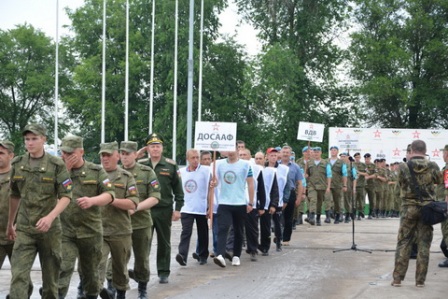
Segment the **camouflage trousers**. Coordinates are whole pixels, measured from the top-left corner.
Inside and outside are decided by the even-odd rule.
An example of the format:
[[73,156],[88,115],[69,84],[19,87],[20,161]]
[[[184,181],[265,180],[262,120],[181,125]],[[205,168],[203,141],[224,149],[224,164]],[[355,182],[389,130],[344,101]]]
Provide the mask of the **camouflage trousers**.
[[365,190],[364,186],[360,186],[362,187],[356,187],[356,193],[355,206],[357,210],[362,212],[363,213],[364,213],[365,199]]
[[310,188],[309,190],[308,188],[309,206],[309,212],[312,213],[321,214],[322,206],[323,201],[324,201],[326,196],[325,195],[326,190],[317,190]]
[[87,295],[98,295],[99,291],[99,279],[98,264],[100,263],[102,254],[102,244],[103,238],[100,232],[96,236],[84,238],[71,238],[64,235],[62,239],[62,260],[59,281],[59,297],[66,298],[69,289],[70,283],[75,267],[76,259],[79,258],[78,268],[82,279],[83,289]]
[[404,280],[408,267],[413,243],[417,243],[418,253],[416,263],[415,281],[419,283],[424,283],[427,275],[431,242],[433,238],[433,226],[425,224],[421,221],[421,207],[413,205],[403,205],[401,209],[401,214],[395,258],[395,265],[393,273],[394,280]]
[[19,299],[28,298],[28,292],[30,283],[30,272],[37,254],[39,254],[39,258],[42,271],[42,279],[43,291],[42,298],[47,299],[58,299],[58,280],[61,261],[61,231],[57,228],[44,233],[38,234],[30,234],[22,231],[18,231],[12,254],[11,267],[12,275],[10,289],[10,299]]

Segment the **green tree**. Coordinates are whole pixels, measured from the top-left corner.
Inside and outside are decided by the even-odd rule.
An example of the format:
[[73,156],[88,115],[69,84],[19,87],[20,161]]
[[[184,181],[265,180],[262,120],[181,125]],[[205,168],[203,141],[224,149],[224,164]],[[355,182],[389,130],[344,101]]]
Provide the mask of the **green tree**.
[[348,13],[350,8],[346,0],[328,0],[324,1],[306,0],[237,0],[240,13],[260,32],[259,37],[264,41],[264,51],[256,62],[257,67],[254,73],[256,77],[254,81],[257,94],[272,107],[269,115],[267,124],[270,128],[270,143],[279,145],[286,142],[295,148],[300,147],[305,143],[296,140],[298,125],[300,121],[323,123],[327,126],[344,126],[356,124],[356,106],[350,93],[349,87],[341,82],[341,77],[336,68],[343,63],[345,58],[345,53],[338,44],[338,39],[347,28]]
[[353,66],[351,73],[356,80],[359,87],[356,91],[358,95],[363,101],[363,108],[367,113],[369,123],[387,127],[412,128],[446,127],[448,122],[445,116],[448,112],[446,101],[448,94],[447,82],[448,78],[448,2],[435,0],[382,0],[378,1],[356,1],[355,18],[359,25],[359,30],[352,34],[353,41],[350,49]]
[[[102,46],[102,18],[103,0],[87,0],[85,5],[73,11],[68,10],[74,36],[67,45],[76,55],[77,61],[73,68],[73,80],[75,85],[70,95],[64,98],[68,113],[79,126],[78,130],[86,139],[88,150],[95,152],[100,140],[100,130]],[[130,79],[129,94],[129,139],[142,143],[148,132],[149,110],[151,17],[152,1],[137,0],[130,3],[130,58],[129,75]],[[174,1],[156,1],[154,76],[154,131],[161,133],[170,145],[172,139],[173,108],[174,30]],[[125,0],[109,2],[107,8],[106,115],[106,141],[123,140],[124,136],[125,36]],[[179,1],[178,80],[177,92],[178,96],[177,140],[179,156],[184,156],[186,139],[187,73],[189,1]],[[215,55],[230,56],[219,53],[222,48],[213,46],[216,39],[219,25],[217,14],[225,7],[225,1],[221,0],[205,1],[204,14],[204,82],[209,82],[208,63]],[[195,85],[198,77],[199,15],[200,0],[195,2],[195,34],[194,38],[195,58]],[[207,99],[216,98],[220,90],[213,90],[213,95],[207,94]],[[167,145],[165,155],[171,156],[171,148]],[[214,80],[223,80],[224,74]],[[193,98],[197,97],[197,88]],[[215,48],[218,53],[212,53]],[[238,93],[236,86],[234,93]]]
[[[0,105],[2,109],[0,116],[0,127],[3,137],[11,139],[16,145],[17,153],[23,150],[23,143],[21,133],[25,126],[31,122],[39,122],[45,124],[49,131],[49,142],[51,142],[51,131],[54,127],[54,104],[55,46],[51,39],[42,32],[26,24],[7,31],[0,30]],[[66,88],[68,81],[63,70],[61,70],[60,79],[60,87],[63,92]],[[61,48],[61,57],[66,52]]]

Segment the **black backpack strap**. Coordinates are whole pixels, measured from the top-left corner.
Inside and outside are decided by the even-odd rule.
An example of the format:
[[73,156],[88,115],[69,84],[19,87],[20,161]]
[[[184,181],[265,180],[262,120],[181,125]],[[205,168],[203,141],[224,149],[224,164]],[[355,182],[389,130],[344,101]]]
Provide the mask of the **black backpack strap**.
[[411,186],[410,186],[413,191],[418,197],[421,202],[423,202],[422,196],[420,190],[420,188],[417,182],[415,175],[415,173],[413,169],[411,161],[409,160],[407,163],[410,173],[412,182]]

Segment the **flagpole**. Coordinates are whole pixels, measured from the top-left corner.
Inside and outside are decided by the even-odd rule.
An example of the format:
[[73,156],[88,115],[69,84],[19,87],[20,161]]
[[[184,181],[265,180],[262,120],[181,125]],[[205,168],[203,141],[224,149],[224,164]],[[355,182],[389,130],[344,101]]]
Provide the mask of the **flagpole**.
[[106,4],[106,0],[103,0],[103,28],[102,35],[103,39],[102,50],[102,96],[101,117],[101,143],[105,143],[105,107],[106,101],[105,103],[106,89],[106,56]]
[[172,153],[172,159],[176,161],[177,138],[177,84],[178,62],[178,8],[178,0],[176,0],[175,3],[175,33],[174,56],[174,76],[173,99],[173,129],[172,148],[173,146]]
[[125,116],[124,114],[125,120],[125,124],[124,141],[128,141],[128,135],[129,127],[128,123],[129,103],[129,0],[126,0],[126,48],[125,69]]
[[187,100],[187,133],[186,148],[189,149],[191,148],[192,138],[192,118],[193,84],[193,71],[194,67],[193,62],[193,51],[194,33],[193,35],[194,29],[194,0],[190,0],[189,24],[189,43],[188,66],[188,77]]
[[59,95],[58,91],[59,81],[59,70],[58,66],[59,62],[59,0],[57,0],[56,3],[56,37],[55,70],[55,95],[54,128],[54,147],[55,155],[57,155],[58,149],[58,105],[59,99],[58,101]]
[[153,129],[153,95],[154,73],[154,46],[155,24],[155,0],[152,0],[152,24],[151,45],[151,58],[150,79],[150,93],[149,114],[149,133],[151,133]]
[[199,66],[199,70],[198,101],[198,121],[201,121],[202,111],[202,78],[203,58],[203,37],[204,17],[204,0],[201,0],[201,11],[200,32],[200,39]]

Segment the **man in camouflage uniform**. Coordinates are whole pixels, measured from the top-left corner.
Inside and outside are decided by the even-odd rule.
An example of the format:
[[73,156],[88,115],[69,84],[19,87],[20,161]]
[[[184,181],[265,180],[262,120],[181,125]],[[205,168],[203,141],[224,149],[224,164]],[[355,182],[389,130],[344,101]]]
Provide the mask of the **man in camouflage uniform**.
[[67,295],[76,260],[79,256],[79,267],[82,273],[81,277],[82,287],[87,298],[97,298],[99,291],[99,284],[98,265],[101,259],[103,232],[100,207],[111,203],[115,195],[113,188],[104,169],[100,166],[84,160],[83,138],[73,135],[62,138],[62,143],[60,148],[64,162],[73,182],[73,200],[61,215],[62,233],[62,260],[59,281],[59,298],[65,298]]
[[[433,236],[433,230],[432,226],[422,222],[421,217],[421,207],[435,200],[435,191],[434,184],[438,184],[442,183],[441,173],[437,164],[425,159],[426,149],[426,145],[424,141],[420,140],[414,140],[411,145],[411,149],[410,158],[408,163],[403,163],[399,166],[398,177],[402,197],[401,218],[395,257],[392,286],[401,286],[401,282],[405,279],[406,272],[408,268],[412,245],[416,242],[418,249],[415,283],[417,287],[424,287],[428,268],[429,258],[429,251]],[[409,167],[411,167],[415,175],[413,180]],[[418,189],[415,188],[417,183]]]
[[343,200],[345,212],[345,223],[349,223],[350,219],[354,220],[355,215],[352,209],[352,202],[354,205],[354,194],[356,190],[357,183],[358,177],[357,171],[352,162],[353,158],[349,156],[349,154],[344,152],[340,154],[341,159],[347,166],[347,190],[343,194]]
[[315,147],[313,150],[313,158],[308,162],[308,166],[306,174],[307,180],[308,195],[310,204],[309,211],[311,217],[304,219],[312,225],[315,224],[319,226],[321,225],[320,216],[321,216],[322,204],[325,198],[325,195],[330,195],[330,189],[332,178],[331,164],[326,160],[322,159],[321,156],[322,152],[320,147]]
[[129,276],[133,279],[138,282],[138,299],[147,299],[147,287],[150,277],[149,258],[151,242],[150,241],[152,236],[151,228],[153,224],[151,216],[150,208],[158,204],[161,196],[160,191],[160,185],[154,171],[149,167],[136,162],[137,156],[137,143],[132,141],[124,141],[120,143],[120,158],[123,168],[132,174],[136,182],[140,201],[135,210],[130,210],[132,226],[132,245],[134,256],[134,268],[129,270]]
[[308,146],[305,146],[302,150],[302,157],[296,160],[296,163],[300,166],[302,173],[303,178],[302,183],[302,187],[303,185],[304,189],[300,203],[296,209],[295,210],[294,218],[297,225],[299,225],[303,224],[303,220],[302,220],[306,205],[307,206],[309,206],[309,204],[307,196],[307,187],[306,189],[307,184],[305,176],[305,173],[307,168],[307,164],[310,159],[310,155],[311,151]]
[[[146,139],[146,149],[150,157],[148,164],[155,172],[161,187],[161,201],[152,210],[153,227],[152,232],[156,229],[157,237],[157,268],[160,283],[168,283],[168,278],[170,274],[171,248],[171,231],[172,221],[178,221],[180,218],[180,211],[184,203],[182,183],[179,170],[176,162],[163,156],[164,139],[158,133],[152,133]],[[176,204],[173,212],[173,200]]]
[[[11,170],[11,162],[14,157],[14,151],[15,145],[10,141],[6,140],[2,140],[0,143],[0,271],[7,255],[8,256],[10,263],[14,244],[14,240],[9,240],[6,233],[7,229],[8,216],[9,210],[9,190]],[[28,293],[30,298],[33,290],[33,285],[30,278],[29,290]]]
[[398,217],[398,210],[396,206],[397,202],[398,202],[396,198],[397,197],[397,193],[396,193],[398,177],[397,170],[397,165],[399,165],[395,162],[390,165],[390,170],[388,176],[388,201],[387,199],[388,205],[389,217]]
[[[12,255],[10,295],[10,299],[19,299],[28,298],[31,268],[38,252],[42,273],[43,288],[42,297],[48,299],[58,299],[58,280],[61,261],[61,226],[59,218],[60,213],[69,205],[72,197],[72,183],[63,161],[59,158],[45,153],[44,146],[46,139],[46,129],[40,124],[30,124],[25,127],[23,134],[26,148],[28,152],[24,155],[16,157],[12,162],[12,167],[10,188],[10,205],[8,223],[8,238],[15,241]],[[16,227],[13,225],[16,219]]]
[[357,220],[361,220],[361,218],[364,218],[365,193],[366,180],[367,172],[367,167],[365,163],[361,162],[361,156],[359,152],[354,154],[355,163],[354,161],[353,166],[357,171],[358,177],[356,182],[355,207],[357,211]]
[[109,252],[111,254],[112,272],[112,285],[117,291],[117,299],[125,299],[126,290],[129,288],[129,279],[127,265],[130,258],[132,242],[132,229],[131,218],[128,211],[136,209],[139,202],[138,192],[135,180],[132,174],[118,166],[119,157],[117,142],[101,143],[99,152],[102,165],[108,175],[110,182],[115,189],[115,198],[110,205],[102,207],[103,239],[102,258],[99,267],[100,283],[104,282]]
[[366,166],[366,170],[367,176],[365,176],[366,181],[365,190],[367,194],[369,203],[369,210],[368,219],[373,219],[371,218],[376,217],[375,209],[377,208],[375,193],[376,186],[376,182],[375,178],[377,171],[376,166],[375,164],[371,162],[371,154],[367,152],[364,156]]
[[[338,152],[339,150],[337,146],[331,146],[330,149],[330,157],[327,162],[331,165],[332,176],[331,183],[331,196],[333,200],[335,217],[334,224],[339,224],[341,220],[341,211],[342,213],[341,205],[343,193],[347,191],[347,166],[344,161],[338,158]],[[325,212],[326,216],[325,222],[330,224],[330,207],[327,203]],[[330,202],[327,199],[326,202]]]

